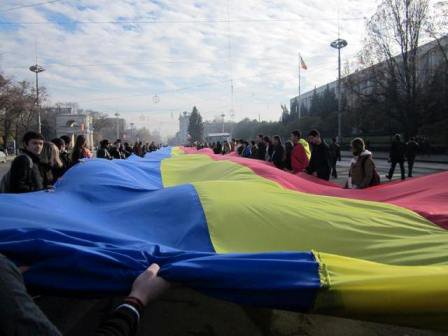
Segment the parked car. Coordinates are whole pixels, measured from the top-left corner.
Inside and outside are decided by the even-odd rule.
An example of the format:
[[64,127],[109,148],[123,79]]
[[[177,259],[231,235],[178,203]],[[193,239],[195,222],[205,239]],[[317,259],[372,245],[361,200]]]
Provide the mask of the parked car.
[[0,151],[0,163],[6,163],[7,159],[7,158],[6,154],[2,151]]

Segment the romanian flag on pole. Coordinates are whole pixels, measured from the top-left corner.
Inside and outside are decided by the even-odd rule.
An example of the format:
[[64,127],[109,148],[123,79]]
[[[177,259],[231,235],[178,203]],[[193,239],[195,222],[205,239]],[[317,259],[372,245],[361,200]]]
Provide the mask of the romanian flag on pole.
[[402,183],[391,183],[364,190],[345,190],[338,186],[306,176],[297,176],[277,169],[269,163],[227,155],[214,155],[211,151],[177,147],[163,149],[140,158],[132,155],[128,160],[88,160],[73,167],[56,185],[54,191],[0,195],[0,252],[19,265],[32,266],[24,275],[27,285],[44,292],[111,294],[127,293],[134,279],[153,262],[161,264],[161,275],[171,281],[179,282],[216,297],[244,304],[383,321],[430,328],[446,328],[448,309],[448,172],[411,179]]
[[300,63],[300,68],[304,69],[305,70],[309,69],[308,68],[301,55],[299,53]]

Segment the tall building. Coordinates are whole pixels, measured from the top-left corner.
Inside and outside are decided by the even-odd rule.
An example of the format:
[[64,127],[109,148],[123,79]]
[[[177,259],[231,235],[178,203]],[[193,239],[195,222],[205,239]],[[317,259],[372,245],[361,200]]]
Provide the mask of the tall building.
[[[356,83],[356,90],[364,94],[369,94],[373,88],[374,83],[372,77],[372,72],[381,72],[387,65],[385,61],[355,72],[341,79],[341,95],[346,98],[347,106],[351,107],[357,103],[355,95],[346,87],[346,82],[351,84]],[[437,71],[440,64],[445,61],[437,41],[432,41],[418,47],[417,58],[418,58],[417,69],[420,79],[424,80],[430,77]],[[314,92],[321,95],[325,90],[327,86],[336,93],[337,91],[337,81],[333,81],[290,99],[290,112],[299,115],[298,110],[300,105],[309,110],[311,106],[311,102]],[[446,50],[448,47],[448,35],[440,39],[440,45]],[[399,65],[402,63],[400,55],[394,57]]]
[[189,113],[185,111],[179,115],[179,123],[178,142],[180,144],[186,144],[188,140],[188,129],[190,117],[190,113]]

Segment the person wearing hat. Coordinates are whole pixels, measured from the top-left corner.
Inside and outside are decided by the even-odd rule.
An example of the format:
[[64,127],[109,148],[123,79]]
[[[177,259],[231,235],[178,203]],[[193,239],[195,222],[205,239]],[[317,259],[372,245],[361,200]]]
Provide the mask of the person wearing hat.
[[109,152],[109,141],[106,139],[105,139],[100,142],[100,146],[97,151],[97,158],[104,158],[102,159],[112,160],[112,157]]

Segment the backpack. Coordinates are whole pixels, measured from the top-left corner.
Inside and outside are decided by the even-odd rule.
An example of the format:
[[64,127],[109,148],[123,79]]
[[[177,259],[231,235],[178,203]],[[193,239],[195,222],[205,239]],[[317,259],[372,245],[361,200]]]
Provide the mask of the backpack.
[[[10,182],[11,176],[11,168],[10,168],[7,173],[3,176],[0,182],[0,193],[10,193],[11,191],[11,180]],[[33,167],[33,162],[31,158],[28,155],[24,154],[23,154],[19,156],[25,156],[28,158],[30,165],[30,169],[34,168]]]
[[[369,182],[368,187],[370,187],[378,185],[381,183],[380,178],[380,176],[377,171],[376,168],[375,164],[373,162],[373,173],[371,181]],[[361,164],[362,164],[363,175],[364,173],[365,175],[365,163],[369,156],[365,156],[362,160]]]

